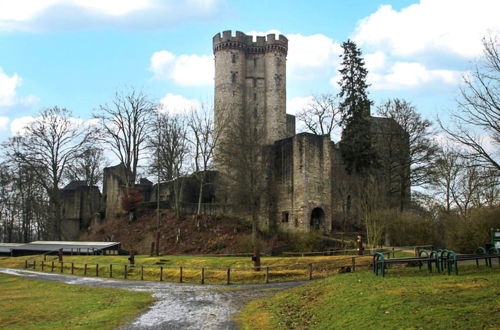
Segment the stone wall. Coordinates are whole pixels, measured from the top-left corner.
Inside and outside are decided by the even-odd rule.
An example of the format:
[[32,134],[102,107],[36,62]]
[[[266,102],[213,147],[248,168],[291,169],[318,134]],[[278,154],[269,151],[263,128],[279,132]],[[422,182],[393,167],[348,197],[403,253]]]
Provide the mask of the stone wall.
[[80,231],[87,229],[95,215],[102,209],[102,203],[101,194],[98,188],[94,186],[91,187],[86,185],[85,182],[79,181],[73,181],[64,188],[62,190],[62,210],[63,218],[62,227],[63,239],[69,240],[73,240],[78,238]]

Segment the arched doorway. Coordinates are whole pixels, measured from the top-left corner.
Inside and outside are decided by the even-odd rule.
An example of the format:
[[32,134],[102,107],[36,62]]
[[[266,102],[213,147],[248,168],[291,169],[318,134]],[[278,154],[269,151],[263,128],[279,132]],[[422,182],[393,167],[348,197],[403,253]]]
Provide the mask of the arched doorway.
[[322,208],[317,207],[312,210],[311,215],[310,222],[310,226],[311,230],[319,230],[323,228],[325,219],[325,214]]

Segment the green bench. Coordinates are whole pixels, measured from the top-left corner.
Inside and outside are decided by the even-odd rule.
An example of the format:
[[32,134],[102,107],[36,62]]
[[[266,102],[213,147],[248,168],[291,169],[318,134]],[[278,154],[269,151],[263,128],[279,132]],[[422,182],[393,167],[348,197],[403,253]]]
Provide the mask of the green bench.
[[495,248],[490,248],[487,252],[483,247],[479,247],[474,254],[458,254],[453,251],[447,251],[441,255],[441,262],[446,265],[447,273],[450,274],[454,270],[455,274],[458,275],[458,265],[460,262],[469,261],[475,260],[477,266],[479,266],[479,261],[484,259],[486,266],[492,268],[492,259],[497,258],[500,267],[500,251]]
[[418,257],[394,258],[386,259],[384,254],[378,252],[374,254],[373,259],[373,272],[377,277],[380,273],[384,278],[386,270],[386,266],[390,264],[408,264],[417,263],[421,267],[425,263],[427,263],[428,271],[432,273],[432,264],[435,264],[438,272],[440,271],[439,262],[438,256],[436,251],[429,252],[425,250],[421,250]]

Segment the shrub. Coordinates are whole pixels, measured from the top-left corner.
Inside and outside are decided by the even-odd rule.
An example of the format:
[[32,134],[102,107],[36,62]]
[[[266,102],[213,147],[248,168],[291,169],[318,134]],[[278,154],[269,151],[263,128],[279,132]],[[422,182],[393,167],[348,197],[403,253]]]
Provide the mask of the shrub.
[[490,233],[491,228],[496,228],[500,227],[500,207],[484,208],[471,209],[470,215],[466,218],[459,217],[458,215],[450,216],[446,220],[446,231],[445,229],[446,248],[463,253],[470,253],[475,251],[480,246],[484,246],[491,242]]
[[135,188],[125,188],[123,191],[122,199],[121,201],[122,205],[122,209],[127,212],[133,212],[137,210],[143,201],[143,196],[139,189]]

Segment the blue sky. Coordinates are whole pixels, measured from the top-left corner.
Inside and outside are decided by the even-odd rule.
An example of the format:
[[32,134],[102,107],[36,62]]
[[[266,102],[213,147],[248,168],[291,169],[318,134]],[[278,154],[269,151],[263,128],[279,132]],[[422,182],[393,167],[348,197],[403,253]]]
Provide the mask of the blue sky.
[[287,112],[292,113],[305,106],[313,93],[336,93],[336,79],[341,43],[351,37],[362,48],[369,71],[370,95],[376,105],[390,97],[400,97],[412,102],[425,117],[434,119],[453,110],[462,77],[481,54],[480,37],[500,31],[500,0],[444,0],[398,1],[358,0],[300,1],[156,0],[0,0],[0,141],[13,134],[42,108],[57,105],[72,109],[75,116],[88,119],[97,106],[110,100],[116,91],[129,87],[141,89],[175,111],[181,111],[200,102],[211,102],[213,98],[213,65],[211,39],[215,33],[225,30],[239,30],[247,33],[262,34],[270,31],[283,33],[290,39],[287,67]]

